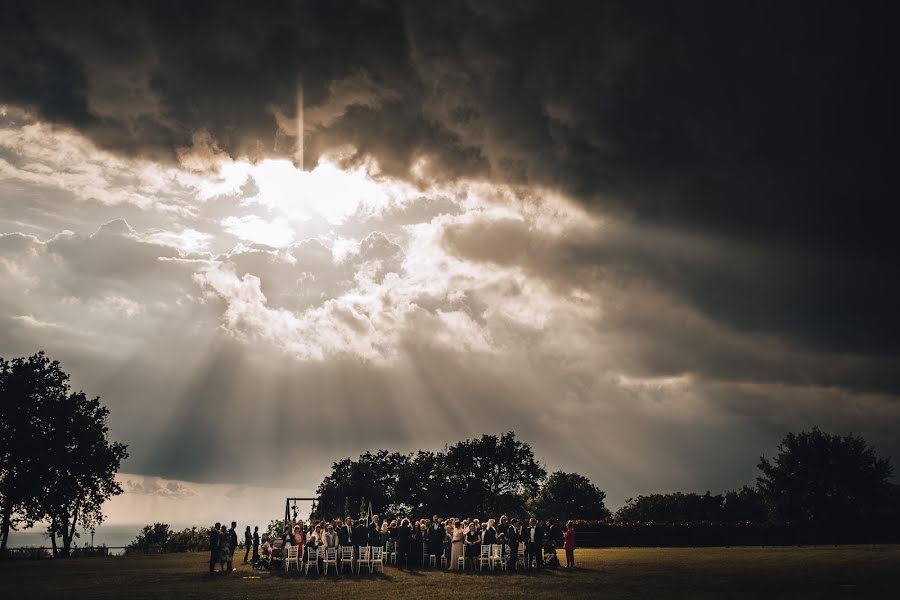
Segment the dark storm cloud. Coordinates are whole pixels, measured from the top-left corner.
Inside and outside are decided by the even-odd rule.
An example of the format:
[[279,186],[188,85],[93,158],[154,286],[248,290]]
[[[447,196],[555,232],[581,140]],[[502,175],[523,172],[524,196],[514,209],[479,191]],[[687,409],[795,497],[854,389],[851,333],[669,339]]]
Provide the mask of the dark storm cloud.
[[[892,274],[900,260],[894,238],[898,212],[891,175],[895,158],[897,87],[890,16],[885,5],[837,3],[758,4],[545,2],[363,2],[324,2],[92,4],[90,12],[70,3],[24,2],[8,7],[0,26],[0,101],[29,106],[44,118],[76,127],[106,148],[172,160],[204,130],[230,155],[293,156],[296,91],[302,77],[306,110],[306,164],[310,167],[321,152],[352,146],[349,162],[373,156],[386,173],[403,176],[423,157],[429,177],[467,176],[560,189],[590,207],[634,224],[648,238],[624,247],[587,245],[567,258],[586,269],[607,264],[611,254],[710,318],[743,334],[774,336],[813,350],[886,365],[900,356],[900,285]],[[666,234],[700,239],[703,246],[697,253],[668,254]],[[488,259],[507,263],[530,259],[497,244]],[[879,366],[871,386],[892,385]]]

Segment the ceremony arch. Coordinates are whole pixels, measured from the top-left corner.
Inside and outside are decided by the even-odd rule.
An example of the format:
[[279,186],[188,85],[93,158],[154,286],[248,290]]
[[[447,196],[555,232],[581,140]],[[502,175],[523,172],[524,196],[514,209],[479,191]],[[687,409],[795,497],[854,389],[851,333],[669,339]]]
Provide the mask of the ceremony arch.
[[283,522],[286,526],[291,520],[291,504],[293,501],[294,517],[293,521],[296,521],[297,511],[297,502],[302,501],[312,501],[311,513],[315,511],[317,500],[318,502],[318,497],[287,497],[285,504],[284,520]]

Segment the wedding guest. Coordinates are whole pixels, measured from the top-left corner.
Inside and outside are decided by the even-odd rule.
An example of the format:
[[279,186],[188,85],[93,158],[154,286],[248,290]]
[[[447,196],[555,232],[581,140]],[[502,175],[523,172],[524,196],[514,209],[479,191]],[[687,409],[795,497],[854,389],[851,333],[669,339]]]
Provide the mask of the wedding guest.
[[339,527],[337,532],[339,538],[339,542],[341,546],[352,546],[352,519],[348,517],[345,521],[345,525]]
[[378,514],[373,514],[371,523],[368,524],[367,529],[367,546],[380,546],[380,518]]
[[442,544],[443,552],[447,564],[449,565],[451,560],[452,542],[453,526],[449,521],[444,523],[443,528],[444,529]]
[[244,564],[247,564],[249,555],[250,555],[251,547],[253,544],[253,539],[250,526],[248,525],[245,530],[244,536],[245,554],[243,561]]
[[439,558],[443,552],[443,541],[446,534],[444,527],[441,525],[439,516],[435,515],[433,520],[428,529],[428,538],[429,554],[435,555],[435,565],[439,566],[440,562]]
[[384,548],[387,548],[389,539],[389,526],[387,520],[383,521],[379,530],[378,541],[378,545]]
[[507,569],[509,573],[514,573],[518,558],[518,547],[522,537],[518,519],[513,518],[510,523],[505,536],[507,546],[508,550]]
[[575,535],[574,524],[571,520],[566,523],[566,530],[563,536],[564,541],[563,545],[566,557],[566,569],[575,567],[574,555],[575,543]]
[[220,530],[219,541],[219,558],[220,568],[222,572],[231,572],[232,568],[230,545],[230,537],[227,529],[225,525],[222,525]]
[[472,566],[472,570],[476,571],[476,560],[479,556],[481,544],[481,536],[475,522],[469,523],[469,529],[465,536],[465,556],[466,562],[470,562]]
[[497,530],[497,543],[505,544],[505,538],[509,525],[509,521],[507,515],[502,515],[500,519],[499,524]]
[[421,520],[417,520],[414,528],[411,549],[412,563],[417,566],[424,566],[423,556],[425,549],[425,526]]
[[229,572],[234,570],[233,565],[233,556],[235,551],[238,544],[238,537],[236,532],[236,528],[237,522],[232,521],[230,530],[228,532],[229,540],[229,547],[230,551],[228,563],[228,568]]
[[217,522],[210,530],[210,543],[209,547],[210,551],[209,568],[209,572],[212,573],[215,571],[215,563],[218,562],[220,549],[219,531],[221,524]]
[[255,564],[259,559],[259,548],[260,544],[259,527],[255,525],[253,535],[253,549],[252,560]]
[[492,518],[487,521],[485,528],[483,532],[482,544],[487,545],[492,545],[497,543],[497,534],[495,526],[495,520]]
[[411,529],[409,519],[403,518],[396,529],[397,558],[396,559],[398,568],[401,569],[405,566],[408,566],[408,556],[410,548]]
[[461,522],[454,522],[454,527],[451,539],[451,558],[449,568],[449,570],[458,570],[459,559],[464,557],[464,539],[465,537]]
[[543,562],[543,550],[544,528],[540,526],[535,518],[529,519],[529,527],[526,533],[526,551],[525,556],[526,570],[531,570],[533,561],[535,569],[541,570]]
[[339,543],[339,536],[335,533],[333,525],[330,523],[326,525],[325,534],[325,546],[328,548],[336,548]]
[[297,546],[302,549],[305,545],[306,540],[303,531],[302,524],[294,526],[293,530],[293,534],[291,539],[293,545]]

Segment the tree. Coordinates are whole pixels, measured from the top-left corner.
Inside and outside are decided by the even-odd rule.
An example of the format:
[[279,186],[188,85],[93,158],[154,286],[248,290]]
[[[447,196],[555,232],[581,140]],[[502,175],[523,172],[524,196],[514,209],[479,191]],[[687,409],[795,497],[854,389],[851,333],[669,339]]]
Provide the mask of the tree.
[[498,515],[502,513],[524,513],[527,498],[535,496],[547,473],[536,460],[529,444],[517,440],[514,432],[509,431],[500,437],[486,434],[477,439],[461,441],[450,447],[439,459],[445,472],[452,476],[444,480],[449,509],[459,517],[482,515]]
[[169,525],[164,523],[155,523],[151,525],[145,525],[135,539],[129,546],[147,551],[152,547],[164,549],[167,547],[170,537],[173,533],[170,529]]
[[788,433],[778,446],[778,453],[771,461],[762,455],[758,467],[762,473],[757,480],[759,490],[767,504],[772,518],[781,521],[811,524],[857,523],[873,519],[888,501],[890,490],[889,480],[893,471],[889,460],[878,457],[874,448],[868,445],[862,437],[851,434],[844,436],[827,434],[815,427],[808,432]]
[[358,506],[362,499],[371,500],[374,510],[381,511],[388,510],[395,513],[441,514],[458,516],[499,514],[503,512],[524,513],[526,499],[536,494],[547,473],[535,459],[530,446],[516,439],[512,431],[501,436],[485,435],[477,439],[461,441],[440,453],[421,451],[415,455],[380,450],[374,454],[367,452],[354,461],[350,457],[334,463],[331,472],[318,487],[319,500],[317,516],[328,516],[347,512],[348,508]]
[[601,520],[610,518],[611,514],[604,504],[605,493],[583,476],[576,473],[568,473],[557,471],[550,475],[540,490],[533,503],[534,513],[543,518],[554,518],[558,520],[564,520],[572,518]]
[[722,520],[724,499],[722,495],[713,495],[708,491],[702,495],[695,493],[681,493],[640,495],[636,498],[628,498],[624,506],[617,511],[616,520],[630,522],[646,522],[650,521],[674,523],[681,522],[713,522]]
[[101,405],[98,397],[89,399],[80,391],[71,394],[62,401],[47,404],[43,416],[48,425],[48,449],[46,479],[41,501],[42,511],[50,521],[51,541],[55,549],[57,535],[63,540],[62,556],[67,558],[78,524],[87,529],[103,522],[102,504],[108,499],[123,492],[115,477],[122,461],[127,457],[126,445],[116,442],[109,443],[107,423],[108,409]]
[[30,527],[44,516],[40,504],[46,474],[48,424],[42,420],[42,407],[62,402],[69,392],[68,377],[57,361],[50,361],[42,351],[30,357],[15,358],[9,362],[0,357],[0,557],[5,555],[9,532],[19,526]]
[[315,516],[329,516],[345,512],[347,506],[356,507],[364,500],[372,502],[374,510],[382,510],[393,502],[395,495],[394,490],[400,474],[406,467],[410,459],[409,455],[380,449],[374,454],[367,452],[354,461],[349,458],[333,463],[331,474],[326,477],[317,489],[319,500]]
[[741,489],[725,492],[722,520],[728,522],[764,522],[767,518],[767,511],[765,501],[761,493],[756,489],[745,485]]
[[114,479],[122,460],[127,457],[126,446],[116,442],[109,442],[106,421],[109,411],[100,404],[99,398],[88,399],[83,392],[70,393],[69,378],[56,361],[50,361],[42,351],[33,356],[7,362],[0,360],[0,393],[3,399],[0,414],[0,499],[2,503],[2,526],[4,547],[10,529],[19,521],[29,526],[42,519],[49,522],[48,530],[55,553],[57,538],[62,538],[62,555],[68,556],[78,525],[87,528],[103,522],[102,503],[123,490]]

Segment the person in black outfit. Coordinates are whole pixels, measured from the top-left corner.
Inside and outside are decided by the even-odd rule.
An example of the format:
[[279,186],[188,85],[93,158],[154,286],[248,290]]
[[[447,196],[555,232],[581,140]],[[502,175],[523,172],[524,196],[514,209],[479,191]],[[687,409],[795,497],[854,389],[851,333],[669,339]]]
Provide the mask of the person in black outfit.
[[421,523],[413,525],[412,542],[410,551],[412,555],[412,564],[418,566],[423,566],[423,557],[425,538],[423,534]]
[[436,566],[440,567],[440,557],[443,552],[444,542],[446,531],[438,516],[435,516],[435,520],[428,529],[429,543],[429,553],[435,555],[435,562]]
[[397,565],[399,569],[403,569],[404,565],[408,566],[408,558],[410,547],[410,540],[412,533],[410,527],[410,521],[405,517],[396,528],[397,552]]
[[219,559],[219,529],[222,525],[217,522],[210,531],[210,550],[209,571],[210,573],[215,572],[215,564]]
[[339,540],[339,544],[342,546],[351,546],[352,532],[352,519],[348,517],[345,521],[345,525],[338,528],[337,532]]
[[483,537],[482,542],[483,545],[492,545],[497,544],[497,532],[493,525],[494,525],[494,519],[489,519],[486,527],[483,533]]
[[353,552],[354,560],[358,560],[361,554],[359,549],[368,545],[368,531],[364,519],[359,519],[356,524],[352,529],[352,537],[351,544],[354,548]]
[[481,545],[481,535],[474,523],[470,523],[464,539],[465,543],[465,558],[466,562],[471,562],[472,570],[476,571],[476,561],[479,557]]
[[520,540],[520,531],[518,519],[512,519],[511,523],[505,534],[505,539],[508,549],[507,569],[509,573],[514,573],[518,557],[518,547]]
[[253,548],[252,561],[255,565],[259,560],[259,550],[260,538],[258,530],[258,525],[254,529],[252,542],[253,544]]
[[533,561],[536,569],[541,570],[543,562],[543,550],[544,528],[539,524],[535,518],[531,518],[529,522],[529,527],[523,532],[525,537],[526,547],[525,554],[526,570],[531,570]]
[[[549,545],[552,549],[554,555],[556,555],[556,549],[562,545],[563,541],[563,528],[556,520],[551,518],[548,521],[549,528],[547,538],[548,536]],[[558,557],[555,561],[557,564],[551,566],[558,566]]]
[[372,547],[377,546],[381,546],[380,539],[380,530],[379,515],[375,514],[372,517],[372,521],[367,528],[367,545]]
[[233,572],[233,556],[238,543],[238,537],[236,531],[236,522],[232,522],[230,530],[228,532],[229,546],[230,554],[228,564],[228,570]]
[[251,530],[249,525],[245,528],[244,539],[245,555],[242,563],[247,564],[250,553],[252,544],[252,535]]

